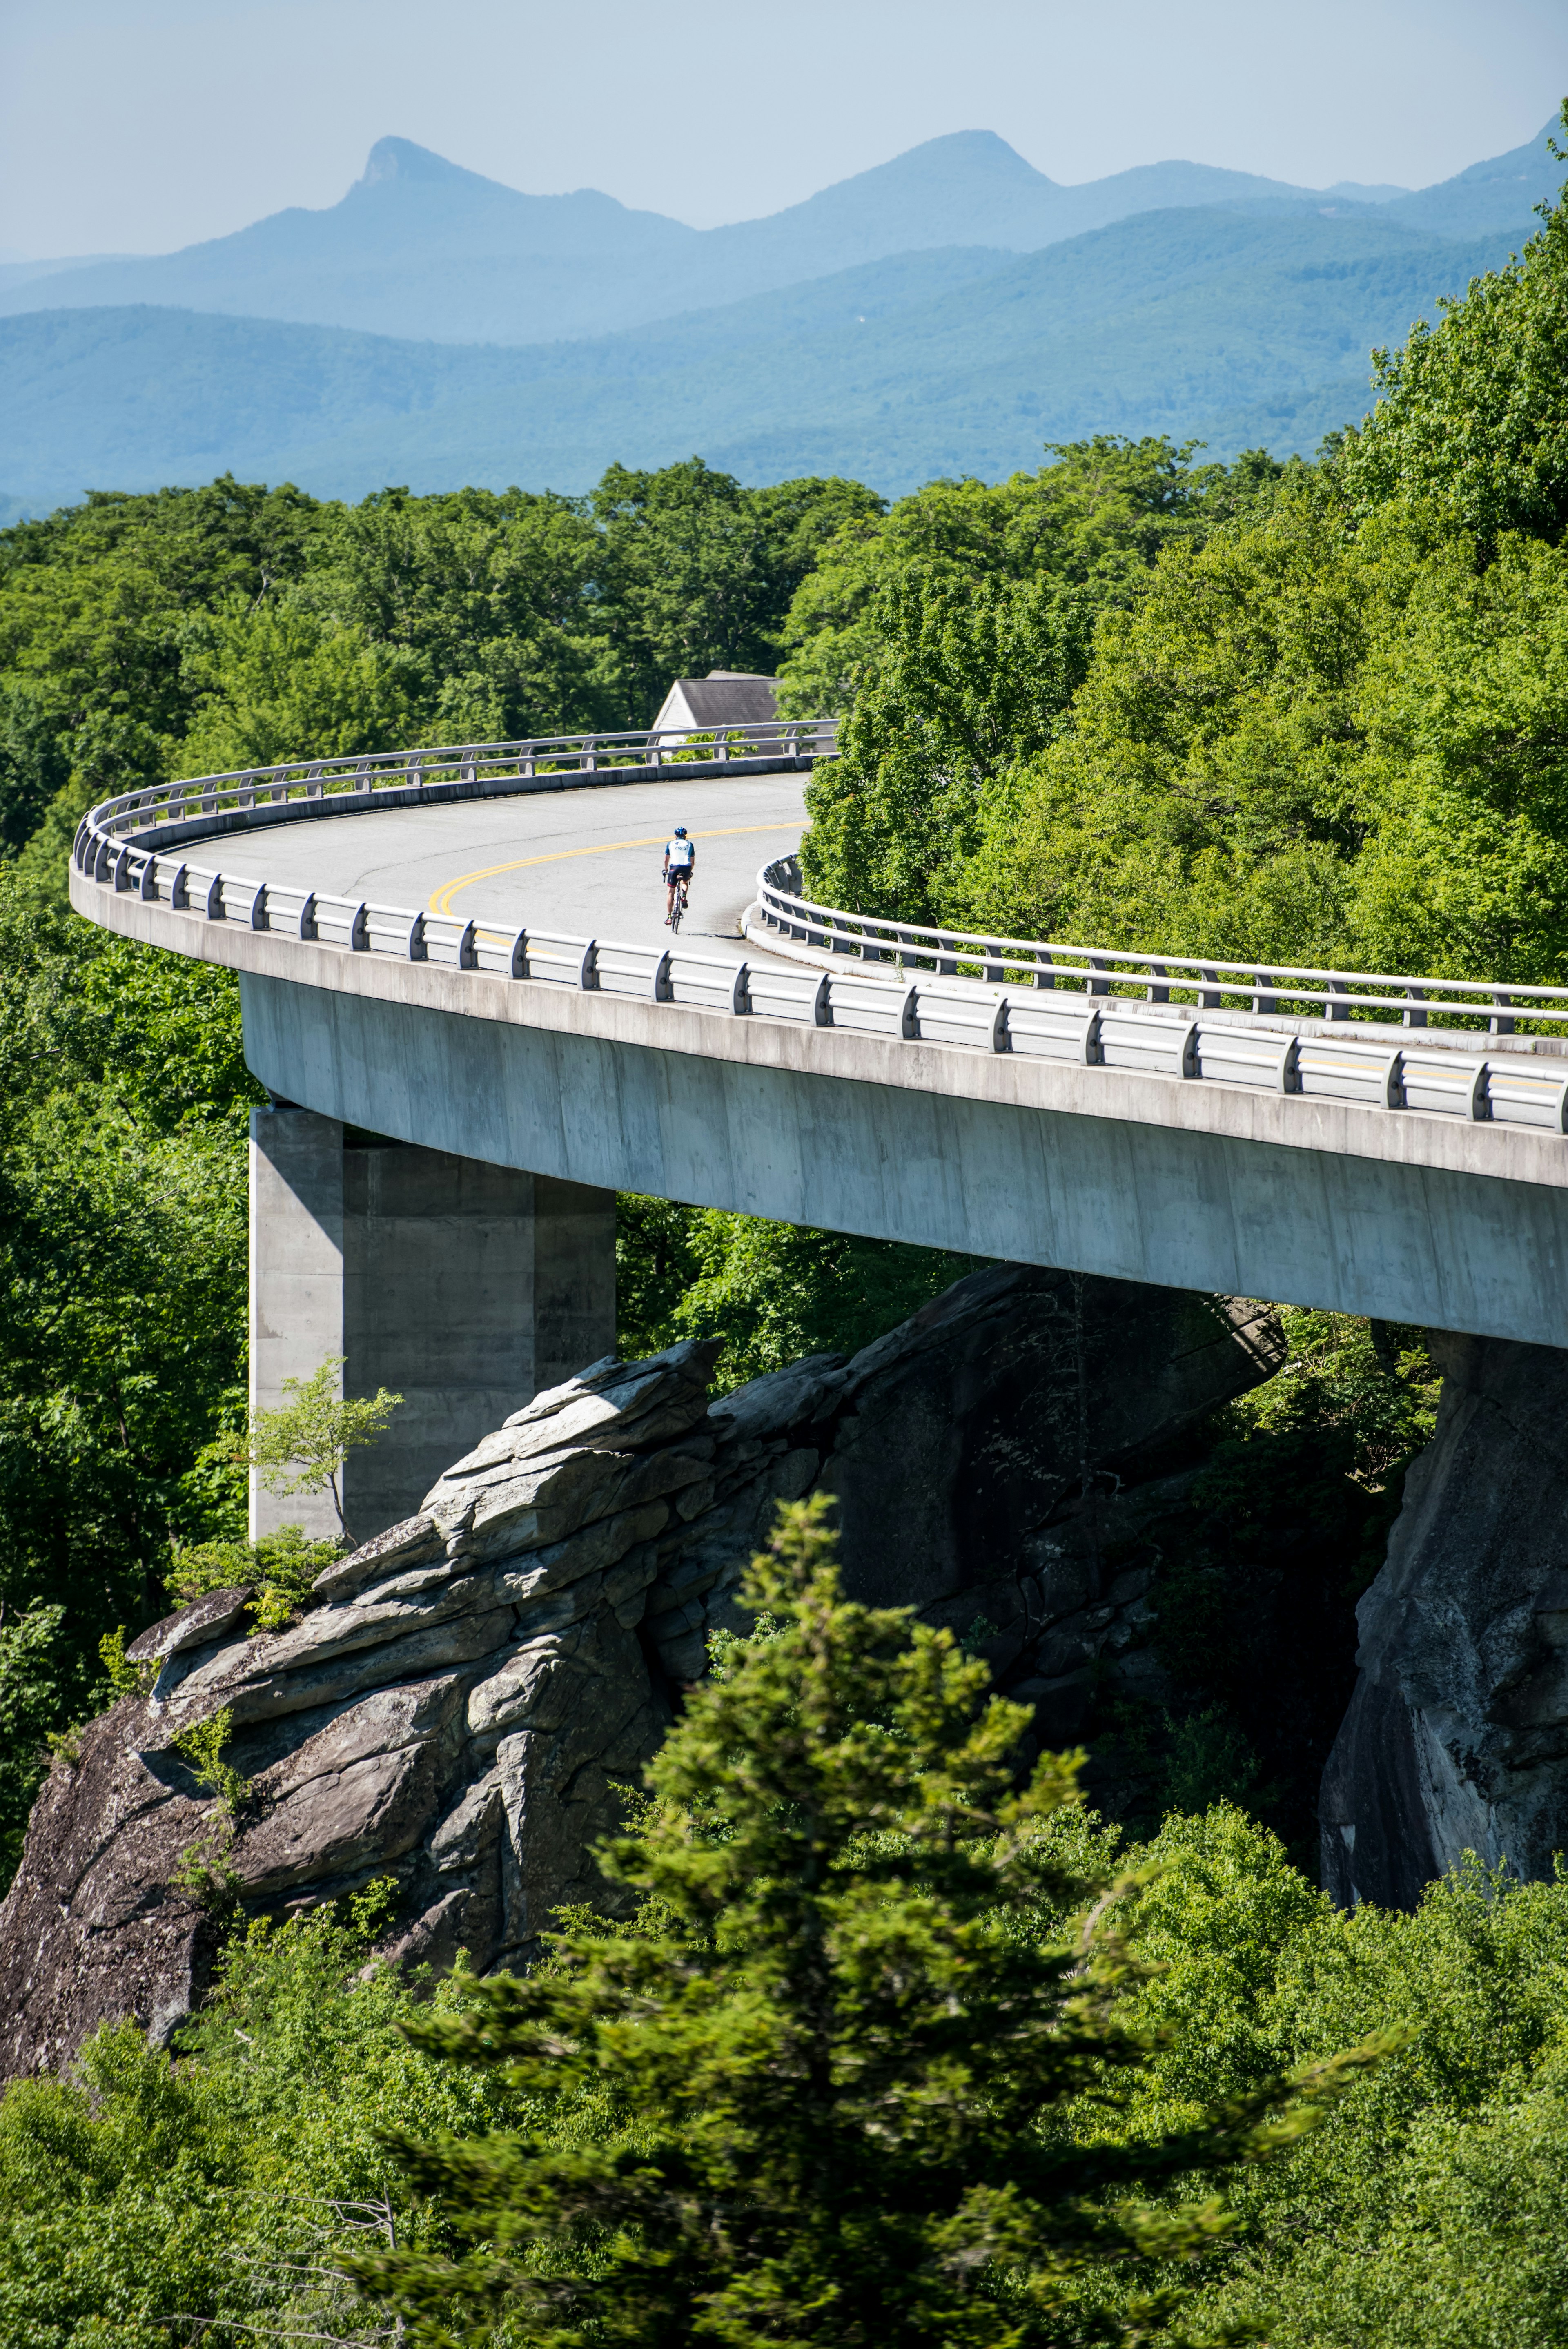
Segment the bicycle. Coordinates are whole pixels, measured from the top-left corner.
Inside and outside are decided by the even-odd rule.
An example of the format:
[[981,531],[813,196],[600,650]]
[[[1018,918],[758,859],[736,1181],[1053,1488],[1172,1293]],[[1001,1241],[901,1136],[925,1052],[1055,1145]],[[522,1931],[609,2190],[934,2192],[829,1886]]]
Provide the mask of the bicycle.
[[682,917],[686,908],[691,875],[689,870],[673,876],[675,885],[669,919],[672,934],[678,933]]

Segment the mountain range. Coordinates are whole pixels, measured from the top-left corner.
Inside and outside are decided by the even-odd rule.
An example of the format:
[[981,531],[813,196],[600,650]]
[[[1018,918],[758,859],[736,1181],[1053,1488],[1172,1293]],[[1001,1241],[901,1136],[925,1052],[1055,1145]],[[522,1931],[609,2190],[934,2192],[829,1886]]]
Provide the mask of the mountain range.
[[232,236],[167,255],[0,264],[0,481],[12,512],[79,496],[88,484],[138,487],[233,471],[349,496],[386,482],[584,487],[611,461],[660,463],[696,450],[753,480],[844,470],[893,494],[939,472],[997,473],[1039,460],[1040,442],[1101,429],[1204,437],[1218,454],[1245,444],[1303,449],[1365,409],[1368,352],[1521,244],[1561,175],[1542,138],[1418,193],[1357,186],[1318,191],[1185,162],[1155,164],[1074,189],[1057,185],[987,131],[937,140],[769,218],[702,232],[595,192],[525,196],[397,139],[378,141],[363,177],[335,207],[281,212]]
[[1138,168],[1078,187],[1058,186],[990,131],[940,137],[769,217],[702,231],[589,190],[552,197],[521,193],[395,137],[376,143],[363,175],[336,205],[319,211],[288,208],[232,234],[163,256],[76,260],[50,274],[44,264],[26,264],[9,285],[0,270],[0,314],[52,307],[157,305],[351,327],[406,338],[521,345],[608,333],[861,266],[899,253],[961,245],[1029,253],[1147,212],[1269,200],[1321,210],[1386,202],[1402,224],[1454,237],[1522,227],[1539,196],[1539,159],[1532,146],[1425,192],[1346,185],[1317,191],[1253,175],[1177,160]]

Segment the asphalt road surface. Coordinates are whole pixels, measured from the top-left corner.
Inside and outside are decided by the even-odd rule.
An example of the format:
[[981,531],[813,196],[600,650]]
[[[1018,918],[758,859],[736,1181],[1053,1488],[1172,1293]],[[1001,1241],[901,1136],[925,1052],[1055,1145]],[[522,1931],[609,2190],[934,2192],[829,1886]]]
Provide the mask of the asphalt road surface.
[[663,845],[676,823],[685,823],[696,843],[696,869],[680,943],[696,953],[756,960],[738,928],[760,865],[796,848],[804,824],[804,775],[781,775],[595,787],[304,822],[193,847],[191,859],[253,879],[285,883],[376,904],[655,947],[667,942],[661,870]]

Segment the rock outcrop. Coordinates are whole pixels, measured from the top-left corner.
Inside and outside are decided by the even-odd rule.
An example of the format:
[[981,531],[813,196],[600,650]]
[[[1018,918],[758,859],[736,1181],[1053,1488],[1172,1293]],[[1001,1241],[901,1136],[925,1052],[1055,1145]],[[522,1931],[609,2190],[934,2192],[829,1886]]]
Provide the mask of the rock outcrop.
[[1527,1878],[1551,1877],[1553,1855],[1568,1847],[1568,1351],[1432,1332],[1429,1342],[1445,1379],[1434,1441],[1412,1465],[1383,1568],[1359,1604],[1357,1688],[1325,1772],[1321,1800],[1324,1883],[1338,1902],[1415,1907],[1426,1884],[1470,1852]]
[[[847,1586],[868,1601],[908,1604],[982,1640],[1001,1679],[1037,1703],[1043,1739],[1071,1738],[1095,1664],[1132,1641],[1148,1576],[1134,1564],[1140,1514],[1171,1500],[1165,1468],[1182,1428],[1279,1366],[1278,1331],[1258,1306],[1005,1266],[969,1278],[855,1360],[817,1356],[707,1404],[716,1344],[688,1343],[640,1364],[606,1361],[528,1403],[438,1481],[419,1514],[327,1569],[300,1619],[278,1633],[252,1631],[243,1589],[216,1593],[145,1632],[127,1651],[149,1684],[84,1731],[77,1761],[57,1761],[35,1809],[20,1871],[0,1911],[0,2073],[56,2065],[103,2018],[133,2013],[164,2037],[198,2001],[218,1930],[214,1909],[286,1912],[391,1875],[400,1898],[391,1955],[445,1966],[462,1946],[482,1970],[525,1963],[558,1906],[607,1897],[590,1849],[614,1823],[616,1782],[635,1781],[720,1625],[744,1628],[733,1593],[779,1501],[820,1486],[840,1497]],[[188,1760],[190,1732],[225,1720],[224,1765],[250,1785],[231,1816]]]

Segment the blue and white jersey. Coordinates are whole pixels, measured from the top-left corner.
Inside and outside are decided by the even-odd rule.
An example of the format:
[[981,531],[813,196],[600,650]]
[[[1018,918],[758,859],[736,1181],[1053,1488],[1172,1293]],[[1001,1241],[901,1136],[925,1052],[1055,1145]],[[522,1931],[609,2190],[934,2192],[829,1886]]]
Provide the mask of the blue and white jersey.
[[695,843],[688,838],[678,838],[673,837],[666,843],[665,854],[670,868],[690,867],[695,862]]

